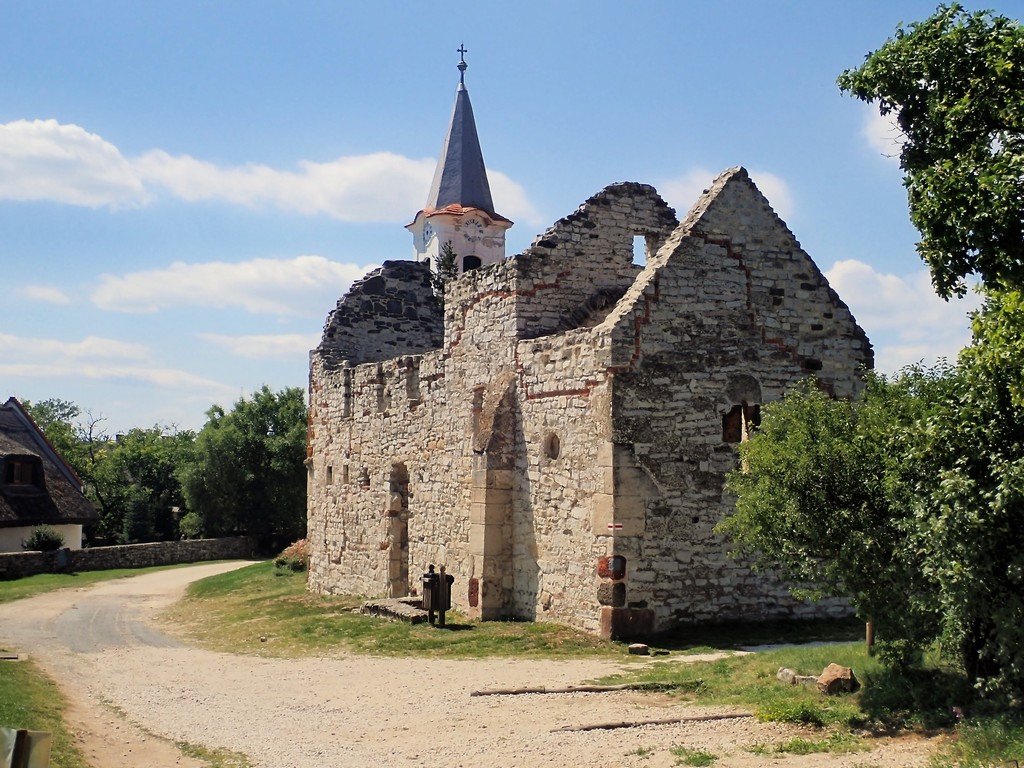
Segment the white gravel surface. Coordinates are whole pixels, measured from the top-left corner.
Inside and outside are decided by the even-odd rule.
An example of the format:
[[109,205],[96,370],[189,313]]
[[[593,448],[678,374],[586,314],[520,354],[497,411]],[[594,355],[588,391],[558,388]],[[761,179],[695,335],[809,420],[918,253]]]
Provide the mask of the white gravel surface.
[[166,754],[149,754],[132,724],[153,735],[246,753],[254,765],[281,768],[321,768],[325,766],[556,766],[675,766],[671,746],[705,749],[720,756],[714,766],[921,766],[927,762],[928,743],[916,738],[877,741],[872,752],[850,755],[764,756],[746,750],[755,743],[774,744],[802,733],[797,728],[742,719],[578,733],[551,733],[556,727],[610,721],[654,719],[729,711],[679,704],[665,696],[627,692],[590,694],[469,697],[475,689],[535,685],[572,685],[622,668],[620,664],[602,661],[535,661],[500,659],[446,661],[345,656],[341,658],[286,660],[224,654],[178,645],[151,629],[147,619],[178,596],[187,582],[228,567],[208,565],[162,572],[104,584],[86,591],[54,593],[0,607],[0,643],[30,651],[67,686],[78,703],[96,707],[98,699],[113,705],[128,721],[116,737],[134,750],[125,765],[175,765]]

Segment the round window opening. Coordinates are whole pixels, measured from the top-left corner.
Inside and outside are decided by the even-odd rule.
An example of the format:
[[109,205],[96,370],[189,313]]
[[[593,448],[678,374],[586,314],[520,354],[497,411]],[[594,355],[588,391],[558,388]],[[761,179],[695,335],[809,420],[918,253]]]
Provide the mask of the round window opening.
[[555,433],[549,433],[545,438],[543,444],[543,449],[546,456],[551,459],[557,459],[560,454],[560,441],[558,437]]

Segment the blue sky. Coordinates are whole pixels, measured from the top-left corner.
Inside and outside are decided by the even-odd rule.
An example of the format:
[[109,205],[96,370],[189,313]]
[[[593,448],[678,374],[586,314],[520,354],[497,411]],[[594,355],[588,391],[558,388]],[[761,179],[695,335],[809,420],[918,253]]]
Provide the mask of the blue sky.
[[[497,210],[517,222],[507,238],[509,255],[522,250],[538,232],[607,184],[627,180],[653,183],[681,215],[720,170],[743,164],[869,332],[881,370],[954,352],[969,338],[965,314],[976,298],[950,305],[933,298],[908,219],[894,132],[867,107],[839,93],[834,78],[888,38],[899,22],[923,19],[935,9],[932,2],[525,2],[441,7],[409,3],[6,2],[0,12],[0,395],[69,399],[105,418],[108,431],[158,424],[198,428],[212,402],[227,404],[261,386],[306,386],[308,357],[330,309],[352,281],[385,259],[410,257],[413,243],[403,226],[422,207],[453,103],[460,41],[469,49],[467,78]],[[1024,2],[1002,2],[995,10],[1020,19]]]

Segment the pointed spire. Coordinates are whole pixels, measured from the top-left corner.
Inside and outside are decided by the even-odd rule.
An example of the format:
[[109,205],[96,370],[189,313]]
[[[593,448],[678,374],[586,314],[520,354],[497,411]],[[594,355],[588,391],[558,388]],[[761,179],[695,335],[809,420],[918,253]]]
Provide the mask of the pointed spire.
[[439,209],[454,204],[464,207],[476,207],[493,214],[494,209],[469,95],[464,83],[465,70],[468,66],[463,55],[468,51],[460,44],[460,61],[457,66],[460,72],[460,79],[450,125],[442,150],[426,205],[427,209]]

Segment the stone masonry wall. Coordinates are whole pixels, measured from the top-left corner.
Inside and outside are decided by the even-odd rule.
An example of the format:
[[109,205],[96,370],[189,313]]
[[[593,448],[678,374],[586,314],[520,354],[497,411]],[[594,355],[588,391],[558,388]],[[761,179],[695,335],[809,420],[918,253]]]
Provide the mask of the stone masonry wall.
[[520,293],[517,303],[517,333],[522,338],[532,338],[577,327],[565,321],[575,315],[578,309],[605,300],[609,309],[634,282],[640,267],[634,265],[633,240],[635,236],[645,236],[647,251],[654,254],[678,224],[675,214],[651,186],[637,183],[621,183],[610,186],[590,198],[573,213],[557,222],[536,238],[532,246],[513,260],[519,276]]
[[383,360],[402,355],[419,353],[441,347],[443,329],[441,311],[431,285],[429,264],[409,261],[386,261],[383,265],[355,283],[328,316],[319,348],[327,361],[348,361],[353,364]]
[[64,549],[51,552],[32,552],[0,553],[0,579],[12,579],[43,573],[90,571],[120,568],[136,568],[213,560],[251,558],[254,552],[253,542],[245,537],[172,541],[80,549],[76,550]]
[[810,606],[795,601],[781,583],[764,574],[756,574],[728,555],[728,543],[712,529],[734,505],[723,489],[725,474],[736,466],[739,434],[725,435],[729,413],[779,399],[789,385],[813,373],[825,389],[839,396],[852,397],[860,388],[859,369],[872,366],[871,346],[847,309],[741,168],[720,176],[631,290],[631,305],[617,307],[613,360],[624,368],[616,375],[613,396],[614,430],[615,520],[626,524],[613,543],[614,554],[626,557],[625,594],[617,597],[625,612],[648,609],[659,629],[684,622],[830,614],[848,610],[840,601]]
[[[871,362],[870,345],[840,300],[740,168],[721,176],[676,229],[671,211],[647,185],[621,184],[606,189],[547,231],[527,252],[507,261],[469,272],[445,288],[443,348],[384,359],[366,356],[366,343],[348,357],[327,341],[310,356],[309,589],[367,595],[405,594],[430,563],[444,564],[456,579],[452,602],[472,616],[542,618],[613,636],[647,632],[685,621],[829,613],[842,605],[802,606],[769,576],[757,575],[727,555],[727,546],[711,529],[732,506],[721,490],[724,475],[736,462],[735,444],[725,439],[724,421],[778,397],[794,381],[813,371],[829,390],[846,397],[859,387],[856,367]],[[632,264],[632,237],[650,236],[646,267]]]

